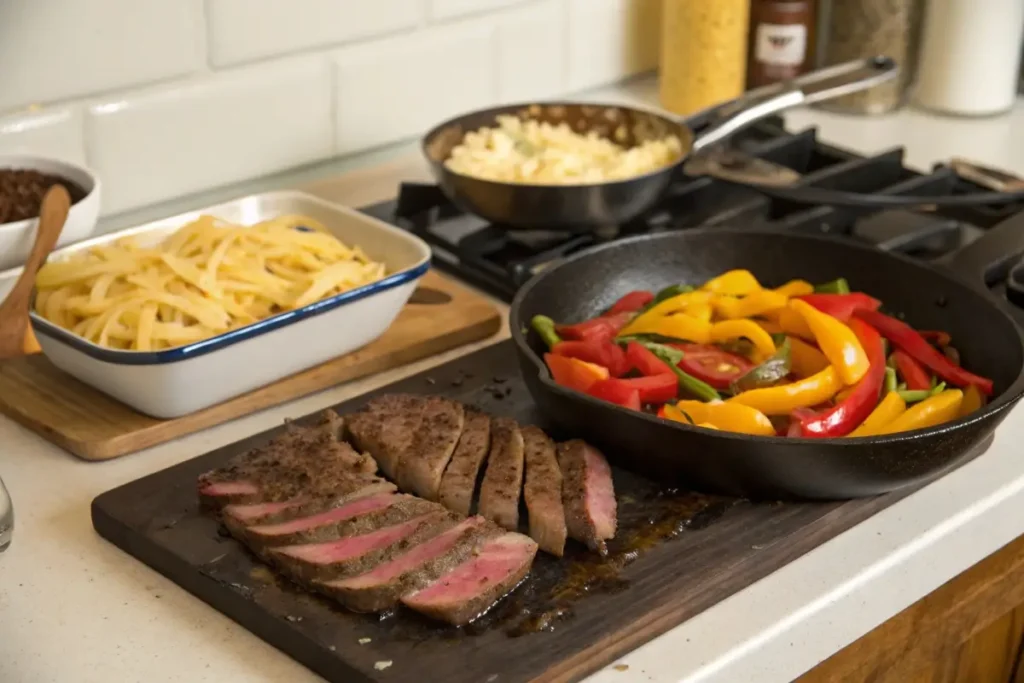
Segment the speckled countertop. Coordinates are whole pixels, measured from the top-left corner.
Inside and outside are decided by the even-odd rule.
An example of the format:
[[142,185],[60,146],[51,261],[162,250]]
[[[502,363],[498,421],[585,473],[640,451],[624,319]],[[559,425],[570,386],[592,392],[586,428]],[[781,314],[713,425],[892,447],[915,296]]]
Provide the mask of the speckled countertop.
[[[81,462],[4,418],[0,418],[0,471],[16,503],[17,524],[14,542],[0,560],[0,682],[9,683],[217,682],[314,681],[316,676],[214,610],[101,539],[91,529],[88,503],[101,492],[280,423],[284,417],[301,416],[508,336],[505,329],[497,337],[367,379],[357,381],[124,458],[98,465]],[[1024,409],[1018,407],[998,430],[995,443],[988,453],[625,657],[620,663],[591,677],[591,683],[789,681],[1024,532],[1024,464],[1015,445],[1024,441]],[[910,111],[871,120],[801,110],[786,117],[792,130],[816,124],[825,140],[866,153],[906,145],[908,163],[923,169],[956,154],[1024,174],[1024,104],[1007,116],[984,120],[947,119]],[[113,229],[251,192],[283,187],[305,187],[327,198],[358,205],[387,197],[398,180],[423,173],[411,144],[395,148],[209,193],[104,221],[103,229]],[[643,80],[593,94],[593,98],[654,104],[652,82]],[[358,182],[331,179],[347,171],[360,170]]]

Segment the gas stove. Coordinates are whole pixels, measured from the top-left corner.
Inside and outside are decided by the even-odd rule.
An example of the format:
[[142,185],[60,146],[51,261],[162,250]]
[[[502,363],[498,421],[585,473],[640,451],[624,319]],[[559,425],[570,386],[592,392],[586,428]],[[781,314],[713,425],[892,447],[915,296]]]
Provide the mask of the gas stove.
[[925,260],[939,259],[971,242],[983,231],[1024,209],[1024,204],[972,207],[936,207],[932,210],[883,210],[807,205],[770,197],[760,192],[727,181],[753,172],[761,182],[774,180],[785,184],[864,193],[927,196],[941,196],[987,191],[983,187],[963,179],[949,166],[937,165],[927,174],[906,168],[901,147],[867,157],[819,141],[815,128],[794,133],[786,130],[780,117],[759,123],[737,136],[725,153],[711,159],[711,175],[691,177],[681,175],[657,207],[636,221],[592,234],[533,231],[509,231],[458,209],[433,184],[403,183],[396,199],[364,208],[366,212],[416,234],[432,245],[436,266],[509,302],[521,285],[541,269],[589,246],[635,235],[708,226],[770,226],[789,231],[831,235],[863,242]]

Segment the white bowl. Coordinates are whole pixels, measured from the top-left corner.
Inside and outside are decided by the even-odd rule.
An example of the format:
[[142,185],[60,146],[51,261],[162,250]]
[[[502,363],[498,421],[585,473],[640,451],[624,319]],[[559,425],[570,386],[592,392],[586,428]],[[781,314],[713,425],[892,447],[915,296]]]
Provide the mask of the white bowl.
[[150,352],[117,350],[98,346],[32,313],[31,324],[44,354],[56,367],[143,413],[158,418],[174,418],[212,406],[350,352],[378,338],[389,327],[429,268],[431,252],[427,244],[416,236],[360,212],[299,192],[274,192],[251,196],[89,240],[54,253],[54,259],[129,235],[155,242],[204,213],[243,225],[286,214],[302,214],[318,220],[344,243],[359,246],[371,259],[385,263],[387,275],[384,279],[205,340],[172,349]]
[[[92,235],[95,230],[100,210],[101,184],[96,174],[88,168],[53,158],[32,155],[4,154],[0,156],[0,169],[27,169],[64,178],[79,185],[87,195],[72,206],[57,245],[62,246],[82,240]],[[37,217],[19,221],[0,223],[0,270],[21,266],[27,257],[35,240]]]

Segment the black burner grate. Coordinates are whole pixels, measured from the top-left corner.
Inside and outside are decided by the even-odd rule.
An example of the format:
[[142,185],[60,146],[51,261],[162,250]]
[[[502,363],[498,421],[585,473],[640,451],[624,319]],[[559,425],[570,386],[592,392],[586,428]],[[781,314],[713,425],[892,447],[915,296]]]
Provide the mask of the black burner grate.
[[[934,260],[967,244],[982,231],[1023,210],[1023,203],[994,207],[952,207],[934,211],[875,210],[811,205],[771,198],[755,190],[707,176],[679,178],[656,208],[641,219],[603,234],[578,234],[506,231],[454,207],[434,184],[403,183],[397,199],[363,209],[368,213],[413,232],[432,245],[437,266],[505,300],[511,300],[518,288],[540,269],[596,243],[631,235],[715,225],[773,225],[785,230],[847,237],[927,260]],[[938,164],[926,175],[906,168],[901,148],[866,157],[820,142],[815,128],[792,134],[784,129],[781,119],[773,119],[746,130],[732,144],[737,151],[798,173],[797,185],[865,193],[936,196],[971,193],[985,190],[958,177],[951,169]]]

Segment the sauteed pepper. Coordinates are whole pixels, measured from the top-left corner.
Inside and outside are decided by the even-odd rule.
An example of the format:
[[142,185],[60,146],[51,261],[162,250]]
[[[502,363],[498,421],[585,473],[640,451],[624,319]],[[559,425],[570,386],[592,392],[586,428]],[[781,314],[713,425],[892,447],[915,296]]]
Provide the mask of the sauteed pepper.
[[[560,325],[541,315],[530,322],[549,350],[544,358],[556,383],[625,408],[655,412],[662,417],[706,428],[760,435],[817,437],[868,436],[931,426],[982,408],[992,381],[961,369],[942,353],[954,355],[946,333],[928,332],[928,339],[905,324],[878,312],[881,302],[864,292],[851,292],[845,278],[818,286],[796,279],[774,288],[762,285],[750,271],[734,270],[701,284],[674,284],[656,293],[635,290],[619,297],[603,316],[571,325]],[[947,390],[946,383],[964,388]]]
[[991,395],[993,388],[992,380],[969,372],[951,362],[916,331],[906,323],[876,311],[862,311],[856,311],[855,315],[874,327],[892,343],[948,383],[958,387],[976,385],[983,395]]
[[802,300],[794,300],[789,305],[801,315],[813,333],[818,345],[825,356],[835,368],[846,385],[852,385],[859,381],[867,372],[870,366],[869,360],[856,335],[849,327],[831,316],[823,313]]
[[801,435],[805,437],[839,437],[850,433],[868,418],[877,403],[882,390],[886,367],[886,361],[882,339],[878,332],[862,321],[852,320],[850,326],[867,355],[869,370],[853,388],[849,395],[830,409],[800,421]]

